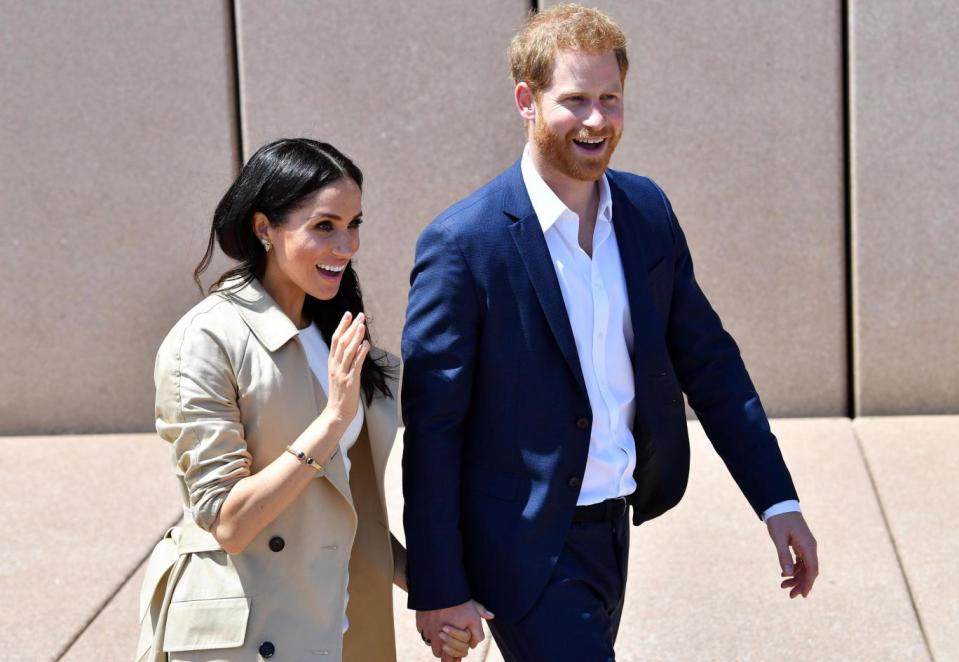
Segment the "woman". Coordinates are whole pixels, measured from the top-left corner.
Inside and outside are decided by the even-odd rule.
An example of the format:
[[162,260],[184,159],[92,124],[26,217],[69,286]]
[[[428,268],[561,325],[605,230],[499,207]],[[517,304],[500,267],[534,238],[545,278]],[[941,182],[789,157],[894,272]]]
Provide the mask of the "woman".
[[[397,424],[395,400],[397,359],[372,347],[359,285],[350,261],[360,245],[362,173],[333,146],[306,139],[284,139],[263,146],[250,159],[216,208],[207,251],[194,273],[195,281],[210,264],[215,240],[226,255],[239,262],[211,287],[211,294],[176,323],[159,350],[155,368],[157,431],[170,444],[184,503],[184,524],[171,530],[153,551],[141,595],[139,660],[257,660],[262,659],[395,661],[391,582],[405,589],[405,551],[389,533],[383,488],[384,472]],[[469,633],[450,628],[444,639],[444,651],[453,658],[467,655]]]

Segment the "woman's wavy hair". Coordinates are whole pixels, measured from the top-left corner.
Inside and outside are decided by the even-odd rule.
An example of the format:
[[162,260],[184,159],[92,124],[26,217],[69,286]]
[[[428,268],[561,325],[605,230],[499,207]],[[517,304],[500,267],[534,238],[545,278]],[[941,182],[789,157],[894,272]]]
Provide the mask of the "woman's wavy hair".
[[[252,155],[216,207],[205,253],[193,272],[194,281],[205,295],[199,276],[211,265],[215,244],[238,264],[221,275],[206,292],[228,292],[244,286],[265,273],[267,256],[254,232],[252,219],[256,212],[262,212],[273,226],[280,226],[311,196],[324,187],[345,177],[351,179],[362,189],[363,177],[358,167],[332,145],[305,138],[278,139],[263,146]],[[304,314],[316,324],[328,346],[332,341],[332,335],[346,310],[356,317],[364,308],[360,285],[351,261],[345,268],[337,295],[329,300],[319,300],[307,294],[304,304]],[[392,398],[388,382],[396,368],[388,364],[385,356],[376,360],[370,355],[361,368],[361,388],[368,404],[377,392]],[[368,323],[367,340],[373,344]]]

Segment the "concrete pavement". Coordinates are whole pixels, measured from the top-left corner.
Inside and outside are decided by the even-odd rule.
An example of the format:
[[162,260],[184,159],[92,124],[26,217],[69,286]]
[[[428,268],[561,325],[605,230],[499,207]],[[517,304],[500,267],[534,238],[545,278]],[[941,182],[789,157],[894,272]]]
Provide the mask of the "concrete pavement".
[[[772,422],[800,493],[803,509],[819,542],[822,574],[810,599],[790,601],[780,589],[776,555],[762,525],[748,507],[697,424],[691,422],[692,466],[688,495],[673,512],[632,531],[629,589],[617,650],[617,660],[760,660],[799,657],[827,660],[959,660],[959,570],[950,555],[959,542],[953,504],[959,496],[959,416],[844,419],[783,419]],[[177,516],[180,501],[168,466],[167,447],[152,434],[0,438],[0,525],[5,533],[0,540],[0,659],[131,660],[136,640],[136,606],[144,559],[155,541]],[[398,658],[404,662],[434,660],[418,637],[402,593],[395,592]],[[402,538],[398,441],[387,478],[392,528]],[[492,662],[503,659],[489,639],[468,658]]]

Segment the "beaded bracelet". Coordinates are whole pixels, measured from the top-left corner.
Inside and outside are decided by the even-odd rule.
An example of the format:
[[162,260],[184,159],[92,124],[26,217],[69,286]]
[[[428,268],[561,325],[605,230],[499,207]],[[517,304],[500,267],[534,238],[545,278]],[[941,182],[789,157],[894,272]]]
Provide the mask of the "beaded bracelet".
[[323,466],[316,462],[312,456],[308,456],[302,451],[296,450],[290,446],[287,446],[285,450],[296,457],[298,461],[309,466],[318,472],[322,472],[324,470]]

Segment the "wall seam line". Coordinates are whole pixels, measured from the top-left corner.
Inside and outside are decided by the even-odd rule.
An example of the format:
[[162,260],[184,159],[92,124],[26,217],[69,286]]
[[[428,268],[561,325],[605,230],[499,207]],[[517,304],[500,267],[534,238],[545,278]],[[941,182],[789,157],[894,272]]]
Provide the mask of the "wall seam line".
[[855,215],[853,190],[854,186],[853,159],[852,85],[851,40],[850,0],[842,0],[840,9],[841,13],[842,100],[843,112],[843,201],[846,315],[847,416],[854,418],[858,415],[857,388],[856,333],[857,321],[855,281]]
[[244,141],[245,131],[243,109],[243,89],[240,58],[240,34],[238,22],[239,9],[237,0],[226,0],[230,22],[230,43],[232,47],[232,52],[234,103],[234,122],[235,136],[238,152],[238,172],[245,161],[246,155],[246,147]]

